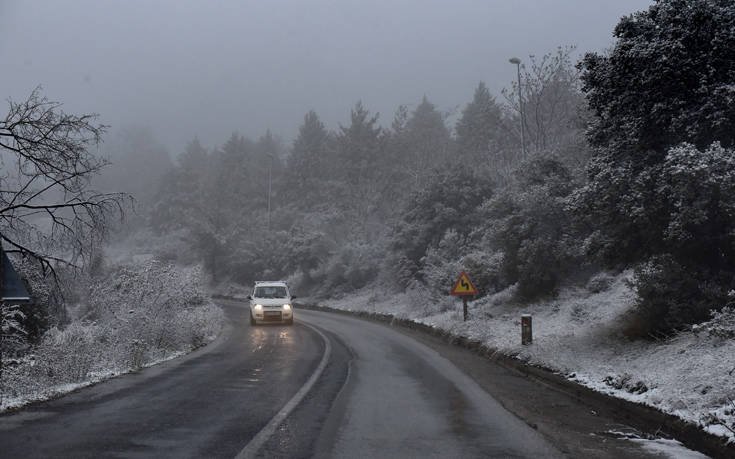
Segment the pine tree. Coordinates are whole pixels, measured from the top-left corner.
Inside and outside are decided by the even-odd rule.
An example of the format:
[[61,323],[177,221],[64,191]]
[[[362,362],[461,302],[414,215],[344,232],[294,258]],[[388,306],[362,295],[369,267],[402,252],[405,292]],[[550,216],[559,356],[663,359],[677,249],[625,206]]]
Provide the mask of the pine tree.
[[378,115],[372,116],[359,101],[351,112],[351,124],[346,127],[341,125],[337,140],[338,152],[336,178],[342,185],[344,191],[341,196],[333,196],[348,214],[352,225],[363,234],[371,234],[371,219],[375,214],[390,182],[389,175],[390,167],[384,154],[384,139],[381,127],[377,125]]
[[327,190],[331,179],[333,164],[331,152],[332,149],[330,135],[318,116],[313,110],[304,115],[304,122],[299,129],[299,134],[295,141],[284,171],[284,178],[281,184],[282,193],[286,202],[296,204],[301,209],[306,210],[322,204],[326,197]]
[[445,166],[450,159],[451,143],[450,133],[445,123],[442,114],[436,110],[435,106],[424,96],[421,102],[413,112],[411,117],[406,124],[405,134],[407,138],[407,147],[403,154],[403,160],[401,164],[407,172],[412,183],[412,189],[417,190],[425,186],[433,170]]
[[457,152],[457,160],[466,164],[471,168],[479,168],[496,170],[505,166],[501,151],[499,147],[502,136],[501,110],[495,100],[490,94],[485,84],[481,81],[475,91],[473,99],[465,108],[456,126]]

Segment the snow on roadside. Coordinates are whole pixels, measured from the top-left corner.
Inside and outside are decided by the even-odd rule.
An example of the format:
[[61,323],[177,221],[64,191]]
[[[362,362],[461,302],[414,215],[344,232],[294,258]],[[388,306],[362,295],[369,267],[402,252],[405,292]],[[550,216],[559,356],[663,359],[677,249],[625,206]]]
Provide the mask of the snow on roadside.
[[632,442],[642,445],[643,449],[647,450],[652,453],[663,455],[665,457],[681,459],[707,459],[710,457],[700,453],[689,449],[679,442],[675,440],[658,438],[653,440],[643,439],[631,439]]
[[[17,409],[34,402],[41,401],[50,400],[58,397],[112,378],[133,372],[138,370],[127,368],[116,368],[105,371],[99,371],[90,373],[86,379],[82,381],[74,383],[64,383],[46,387],[40,389],[20,396],[6,397],[0,400],[0,413],[10,410]],[[185,351],[178,351],[156,360],[147,363],[141,367],[146,368],[154,366],[167,361],[172,360],[187,354]]]
[[[337,309],[392,314],[397,317],[410,319],[485,343],[488,347],[530,363],[551,369],[582,385],[613,396],[652,406],[691,422],[701,424],[708,431],[735,441],[735,434],[725,426],[732,427],[735,421],[735,341],[692,330],[663,341],[630,340],[622,334],[624,316],[634,306],[635,294],[629,285],[630,270],[610,279],[610,286],[596,294],[580,288],[563,290],[556,299],[525,305],[513,304],[511,289],[470,303],[470,321],[462,322],[460,300],[450,298],[431,298],[427,292],[416,291],[395,295],[388,295],[367,291],[320,303]],[[530,346],[520,345],[520,316],[524,313],[532,314],[534,343]]]
[[74,320],[62,327],[54,327],[46,331],[39,341],[12,359],[6,357],[3,361],[3,370],[0,374],[0,412],[36,401],[49,399],[104,380],[181,356],[213,341],[221,332],[224,321],[224,313],[203,290],[201,269],[197,267],[180,267],[150,259],[137,263],[115,265],[103,276],[92,280],[83,292],[88,292],[74,310]]

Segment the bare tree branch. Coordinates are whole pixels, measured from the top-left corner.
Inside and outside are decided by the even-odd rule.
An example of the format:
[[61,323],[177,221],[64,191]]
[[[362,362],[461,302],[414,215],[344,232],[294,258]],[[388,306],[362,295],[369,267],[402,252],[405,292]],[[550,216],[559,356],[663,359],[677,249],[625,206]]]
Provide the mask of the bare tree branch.
[[108,126],[96,123],[97,114],[70,115],[62,111],[60,103],[51,101],[41,95],[41,88],[37,87],[24,102],[17,103],[9,99],[9,112],[0,122],[0,166],[3,173],[0,179],[0,240],[12,251],[37,259],[45,271],[49,270],[56,276],[55,265],[76,266],[73,260],[84,259],[90,241],[102,238],[107,234],[109,217],[115,214],[124,215],[125,201],[132,198],[122,193],[98,193],[90,188],[90,179],[109,163],[89,150],[99,145]]

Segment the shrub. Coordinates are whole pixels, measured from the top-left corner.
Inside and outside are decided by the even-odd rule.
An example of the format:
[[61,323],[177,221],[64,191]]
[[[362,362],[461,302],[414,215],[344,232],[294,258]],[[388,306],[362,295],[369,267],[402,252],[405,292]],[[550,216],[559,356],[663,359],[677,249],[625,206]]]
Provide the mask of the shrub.
[[206,297],[201,288],[201,270],[197,268],[179,268],[152,260],[140,265],[113,266],[107,274],[89,281],[87,296],[81,299],[87,303],[86,316],[63,326],[54,326],[45,333],[31,351],[15,361],[20,362],[9,371],[3,372],[0,384],[0,404],[4,395],[24,396],[41,393],[56,385],[82,382],[101,375],[136,370],[166,356],[201,346],[212,339],[220,330],[224,319],[223,312]]
[[321,280],[320,284],[321,288],[316,294],[331,296],[360,288],[377,279],[382,258],[381,247],[363,242],[351,242],[338,247],[320,267],[314,277]]
[[[422,281],[412,281],[424,289],[429,291],[436,299],[449,293],[460,272],[464,269],[461,259],[455,255],[451,257],[444,256],[435,249],[430,248],[423,260],[423,266],[420,273]],[[414,289],[418,286],[414,284]]]
[[[705,331],[708,336],[719,339],[726,340],[735,338],[735,307],[731,306],[727,306],[720,311],[713,311],[709,321],[693,326],[693,331],[698,332]],[[735,297],[735,291],[732,291],[727,294],[730,298],[730,304],[733,304],[733,297]]]
[[595,294],[600,293],[609,289],[614,281],[615,277],[605,272],[601,272],[592,276],[588,281],[586,285],[586,289],[591,293]]
[[427,248],[437,248],[450,232],[454,232],[455,244],[467,246],[473,229],[481,224],[482,215],[477,211],[484,201],[492,195],[495,186],[489,179],[474,177],[471,170],[457,167],[438,172],[428,186],[411,196],[400,219],[394,228],[391,237],[390,250],[396,254],[402,262],[401,271],[407,271],[405,277],[420,279],[421,261],[427,254]]
[[720,277],[724,274],[680,264],[670,255],[666,254],[652,257],[635,269],[633,282],[639,298],[636,307],[637,314],[642,320],[642,331],[649,333],[670,333],[707,319],[713,309],[721,308],[727,303],[729,289],[722,287],[728,283]]
[[49,330],[35,350],[38,357],[34,370],[37,375],[52,380],[56,383],[69,383],[81,381],[87,378],[96,365],[103,366],[102,356],[108,357],[111,353],[109,347],[109,341],[103,341],[103,337],[107,337],[107,329],[90,323],[74,322],[63,329],[56,327]]
[[567,207],[567,198],[573,187],[570,173],[559,161],[551,158],[537,157],[526,162],[518,169],[516,183],[484,204],[482,209],[486,220],[485,241],[491,250],[502,252],[503,256],[498,278],[507,285],[518,283],[517,294],[519,300],[528,301],[541,297],[555,294],[562,279],[579,266],[581,255],[578,241],[578,234]]

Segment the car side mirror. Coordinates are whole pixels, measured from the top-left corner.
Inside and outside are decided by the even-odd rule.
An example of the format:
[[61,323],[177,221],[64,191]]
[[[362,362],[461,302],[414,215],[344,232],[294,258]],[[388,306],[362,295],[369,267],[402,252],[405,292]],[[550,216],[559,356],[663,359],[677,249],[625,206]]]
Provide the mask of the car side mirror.
[[249,300],[253,299],[252,298],[251,295],[248,295],[247,298]]
[[293,300],[297,298],[297,296],[291,296],[291,300]]

